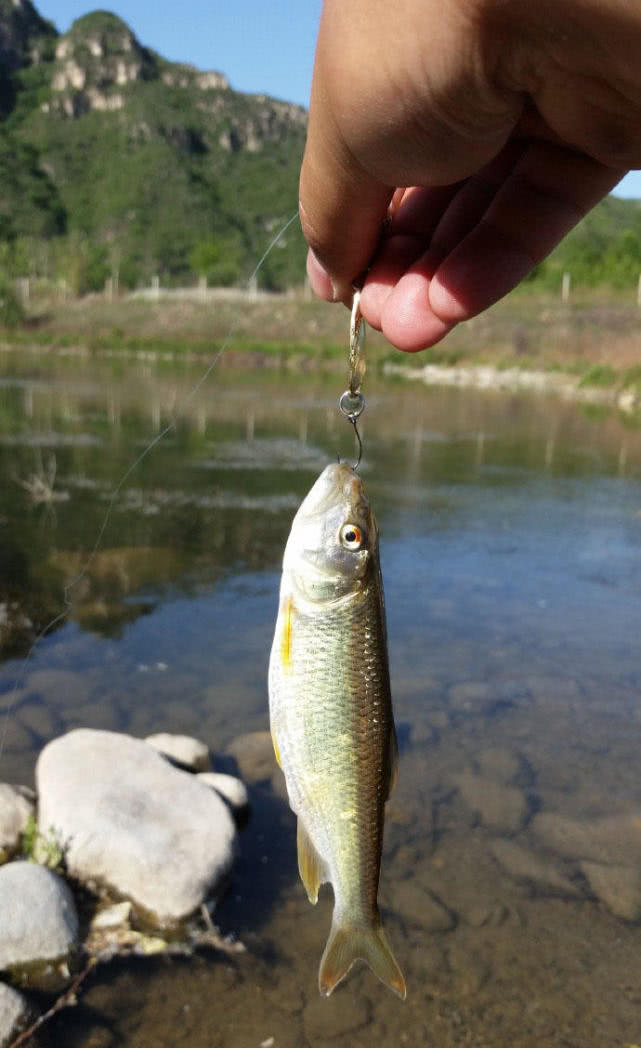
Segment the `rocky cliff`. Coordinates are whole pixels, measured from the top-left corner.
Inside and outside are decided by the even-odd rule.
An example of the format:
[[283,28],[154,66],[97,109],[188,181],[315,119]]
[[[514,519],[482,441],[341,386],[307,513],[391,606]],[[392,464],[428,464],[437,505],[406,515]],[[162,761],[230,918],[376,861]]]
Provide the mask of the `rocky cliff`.
[[[264,95],[250,96],[232,90],[224,73],[168,61],[141,43],[123,20],[107,11],[94,11],[75,21],[67,33],[59,35],[28,0],[0,0],[0,56],[5,80],[0,82],[0,166],[9,190],[4,202],[0,201],[0,239],[22,244],[22,269],[42,268],[43,253],[24,241],[37,229],[55,235],[55,251],[46,253],[49,276],[60,276],[65,254],[85,258],[82,278],[64,276],[73,284],[98,287],[115,269],[121,283],[138,283],[159,272],[164,279],[185,280],[199,265],[201,274],[222,282],[237,279],[265,245],[265,235],[295,209],[297,175],[306,127],[305,109]],[[274,285],[299,281],[302,270],[302,244],[290,238],[264,275]],[[51,207],[56,208],[56,222],[42,216]],[[25,177],[34,188],[25,192]]]

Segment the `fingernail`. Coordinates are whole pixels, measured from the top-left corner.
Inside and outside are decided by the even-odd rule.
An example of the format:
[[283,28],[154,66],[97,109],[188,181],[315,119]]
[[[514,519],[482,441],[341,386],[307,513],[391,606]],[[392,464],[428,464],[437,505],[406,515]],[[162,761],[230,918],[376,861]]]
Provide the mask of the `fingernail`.
[[327,301],[337,301],[338,297],[334,286],[329,275],[324,267],[317,258],[312,249],[310,247],[307,257],[307,273],[312,290],[316,296]]

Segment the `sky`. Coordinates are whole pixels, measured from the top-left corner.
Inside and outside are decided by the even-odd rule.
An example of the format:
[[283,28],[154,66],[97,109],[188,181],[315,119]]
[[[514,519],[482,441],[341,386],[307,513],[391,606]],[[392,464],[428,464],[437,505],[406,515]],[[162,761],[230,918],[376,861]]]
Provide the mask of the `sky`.
[[[277,98],[307,106],[311,82],[315,41],[322,0],[183,0],[179,5],[164,4],[158,0],[118,0],[106,6],[127,23],[141,42],[170,60],[188,62],[203,70],[216,70],[226,74],[233,89],[251,93],[264,93]],[[89,0],[35,0],[36,7],[43,16],[53,22],[59,31],[65,32],[74,20],[94,8]],[[641,170],[627,176],[615,191],[618,196],[641,198]]]

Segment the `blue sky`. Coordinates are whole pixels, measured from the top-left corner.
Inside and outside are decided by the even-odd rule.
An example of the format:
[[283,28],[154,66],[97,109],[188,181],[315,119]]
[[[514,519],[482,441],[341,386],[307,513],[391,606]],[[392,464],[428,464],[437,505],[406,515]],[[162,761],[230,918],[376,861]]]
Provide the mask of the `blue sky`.
[[[202,69],[214,69],[226,73],[233,87],[241,91],[261,93],[307,105],[311,81],[315,40],[322,0],[184,0],[178,5],[148,0],[128,0],[106,5],[127,22],[141,42],[169,59],[188,62]],[[74,19],[94,8],[88,0],[35,0],[37,9],[62,32],[66,31]],[[631,173],[616,190],[618,195],[641,198],[641,171]]]

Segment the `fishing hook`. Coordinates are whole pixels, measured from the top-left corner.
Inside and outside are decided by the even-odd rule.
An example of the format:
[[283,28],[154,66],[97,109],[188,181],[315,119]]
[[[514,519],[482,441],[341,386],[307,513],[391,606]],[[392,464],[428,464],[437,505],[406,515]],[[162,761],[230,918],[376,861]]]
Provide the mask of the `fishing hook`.
[[358,445],[358,457],[356,462],[352,468],[356,471],[361,463],[363,451],[362,441],[358,427],[357,421],[364,410],[365,406],[365,398],[361,392],[351,393],[350,390],[346,390],[339,399],[339,409],[348,422],[352,424]]
[[358,459],[352,468],[355,472],[361,463],[363,451],[362,441],[358,427],[357,422],[365,407],[365,399],[360,390],[360,385],[365,369],[365,363],[362,353],[364,344],[365,328],[365,323],[360,312],[360,290],[355,288],[350,323],[349,378],[349,386],[339,399],[339,409],[344,417],[352,424],[358,445]]

